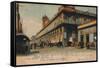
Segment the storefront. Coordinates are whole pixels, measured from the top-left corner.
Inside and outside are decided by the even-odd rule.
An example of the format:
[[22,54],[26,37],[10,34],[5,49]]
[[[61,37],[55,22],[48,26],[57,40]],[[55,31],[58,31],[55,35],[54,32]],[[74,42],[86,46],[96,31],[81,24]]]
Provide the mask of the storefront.
[[[96,21],[90,22],[88,25],[85,25],[84,24],[78,27],[78,42],[84,42],[84,47],[87,47],[88,44],[93,44],[93,47],[96,48]],[[93,23],[92,25],[91,23]],[[84,26],[83,25],[84,25]],[[83,26],[83,27],[82,27]]]

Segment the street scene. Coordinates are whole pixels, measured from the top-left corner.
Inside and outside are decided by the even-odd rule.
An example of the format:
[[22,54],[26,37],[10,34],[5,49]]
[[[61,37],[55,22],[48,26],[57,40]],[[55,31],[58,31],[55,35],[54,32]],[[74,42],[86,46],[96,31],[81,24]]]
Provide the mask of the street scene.
[[21,3],[16,3],[16,65],[24,65],[45,64],[56,63],[73,62],[77,62],[92,61],[96,61],[97,59],[97,37],[97,16],[96,9],[98,9],[94,6],[82,6],[64,5],[58,5],[54,4],[54,5],[47,4]]

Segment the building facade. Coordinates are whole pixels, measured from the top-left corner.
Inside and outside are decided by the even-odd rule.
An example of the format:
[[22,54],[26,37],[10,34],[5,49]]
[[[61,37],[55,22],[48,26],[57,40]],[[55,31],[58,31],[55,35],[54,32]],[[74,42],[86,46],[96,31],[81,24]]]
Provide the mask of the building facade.
[[[65,46],[69,46],[68,42],[69,44],[69,42],[76,43],[74,42],[79,42],[83,41],[85,43],[84,46],[86,43],[87,42],[93,42],[94,40],[95,37],[96,39],[96,14],[91,13],[87,12],[82,12],[84,11],[77,10],[72,6],[64,6],[66,5],[62,6],[58,9],[58,12],[54,18],[50,21],[49,20],[49,24],[37,33],[36,37],[37,39],[37,41],[42,41],[46,42],[55,43],[62,42]],[[69,45],[72,46],[76,46],[74,45]]]
[[84,43],[85,48],[88,43],[95,44],[94,48],[95,47],[96,49],[96,34],[97,36],[96,32],[97,34],[96,29],[96,20],[94,20],[86,24],[81,24],[83,25],[78,26],[78,41],[80,41],[84,42]]

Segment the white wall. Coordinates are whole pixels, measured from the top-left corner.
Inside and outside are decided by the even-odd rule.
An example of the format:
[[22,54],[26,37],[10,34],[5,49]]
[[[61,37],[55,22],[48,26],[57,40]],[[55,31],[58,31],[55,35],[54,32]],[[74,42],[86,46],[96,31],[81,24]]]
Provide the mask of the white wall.
[[94,39],[93,34],[92,32],[90,35],[89,33],[89,42],[93,42]]

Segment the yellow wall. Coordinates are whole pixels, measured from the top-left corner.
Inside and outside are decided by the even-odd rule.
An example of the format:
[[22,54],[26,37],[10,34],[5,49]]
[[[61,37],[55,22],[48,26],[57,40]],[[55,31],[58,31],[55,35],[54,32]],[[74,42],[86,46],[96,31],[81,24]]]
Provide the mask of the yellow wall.
[[93,25],[97,24],[96,23],[96,20],[93,21],[88,23],[82,24],[79,26],[78,25],[78,29],[86,27]]

